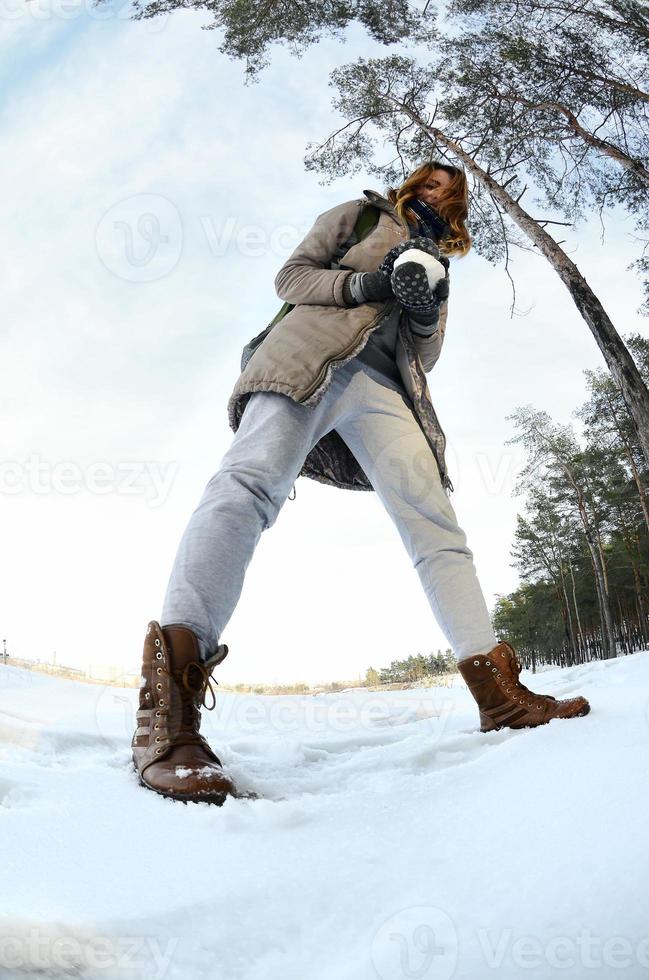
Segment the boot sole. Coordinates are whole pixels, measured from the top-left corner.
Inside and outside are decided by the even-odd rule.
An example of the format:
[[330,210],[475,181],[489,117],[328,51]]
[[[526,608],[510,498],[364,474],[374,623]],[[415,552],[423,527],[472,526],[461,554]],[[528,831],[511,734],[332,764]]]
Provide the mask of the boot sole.
[[590,712],[590,705],[587,701],[583,707],[579,710],[568,716],[562,717],[549,718],[544,722],[521,725],[522,724],[502,725],[494,725],[480,728],[481,733],[486,733],[493,731],[501,730],[504,728],[509,728],[517,730],[540,727],[547,724],[553,720],[569,720],[576,717],[582,717],[586,715]]
[[236,799],[258,799],[259,796],[253,792],[245,793],[236,792],[232,793],[225,792],[208,794],[204,796],[197,797],[189,794],[173,794],[157,789],[144,781],[140,775],[134,767],[140,786],[166,799],[186,804],[189,803],[206,803],[211,805],[222,806],[228,797]]
[[218,806],[223,806],[227,797],[235,795],[225,792],[208,794],[198,797],[188,794],[173,794],[157,789],[144,781],[138,774],[139,784],[148,790],[157,794],[166,799],[184,803],[206,803]]

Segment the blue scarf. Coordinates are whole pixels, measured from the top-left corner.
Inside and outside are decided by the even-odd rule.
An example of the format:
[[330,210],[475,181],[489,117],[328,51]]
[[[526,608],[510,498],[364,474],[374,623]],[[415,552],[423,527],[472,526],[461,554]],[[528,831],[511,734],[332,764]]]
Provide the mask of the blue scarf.
[[414,198],[409,201],[407,206],[416,214],[418,219],[419,229],[413,229],[411,237],[421,236],[431,238],[436,242],[447,236],[451,231],[450,227],[433,207],[427,204],[422,200]]

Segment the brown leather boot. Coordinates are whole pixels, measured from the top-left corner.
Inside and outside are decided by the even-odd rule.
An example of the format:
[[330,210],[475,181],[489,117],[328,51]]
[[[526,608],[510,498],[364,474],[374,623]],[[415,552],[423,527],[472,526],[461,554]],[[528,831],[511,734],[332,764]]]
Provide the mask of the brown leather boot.
[[540,695],[531,691],[518,680],[522,666],[517,661],[514,649],[509,643],[502,641],[486,655],[476,655],[458,663],[458,669],[478,705],[482,733],[506,727],[515,729],[540,726],[555,718],[569,718],[586,715],[590,710],[589,702],[582,696],[558,701],[550,695]]
[[137,716],[138,726],[132,740],[133,760],[142,785],[166,797],[185,802],[206,802],[221,805],[229,795],[237,796],[236,787],[225,774],[220,761],[199,731],[201,720],[200,713],[208,688],[212,697],[211,711],[216,701],[210,677],[213,669],[229,652],[225,644],[220,645],[210,659],[204,662],[200,659],[198,641],[192,630],[181,625],[162,628],[155,620],[148,625],[144,646],[141,685]]

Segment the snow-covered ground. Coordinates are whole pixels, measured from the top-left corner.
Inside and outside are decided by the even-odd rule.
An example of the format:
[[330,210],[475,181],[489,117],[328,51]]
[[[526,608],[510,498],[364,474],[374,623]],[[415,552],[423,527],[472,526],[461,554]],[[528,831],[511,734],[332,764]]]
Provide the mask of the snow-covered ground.
[[6,978],[83,976],[99,980],[321,980],[448,980],[649,977],[649,654],[641,652],[615,660],[521,677],[531,688],[561,696],[583,693],[592,702],[590,715],[531,730],[479,733],[477,711],[459,675],[454,687],[379,694],[363,691],[313,696],[257,697],[217,692],[218,711],[204,714],[204,731],[236,780],[261,795],[257,800],[228,800],[223,807],[175,804],[139,787],[129,759],[136,691],[83,685],[0,665],[0,977]]

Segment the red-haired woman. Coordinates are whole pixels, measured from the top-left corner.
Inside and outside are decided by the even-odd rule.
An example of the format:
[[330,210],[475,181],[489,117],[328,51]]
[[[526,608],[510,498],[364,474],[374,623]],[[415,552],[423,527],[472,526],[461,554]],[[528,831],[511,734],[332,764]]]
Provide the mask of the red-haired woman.
[[[228,402],[229,421],[235,435],[190,520],[175,558],[160,620],[151,622],[145,639],[138,727],[133,739],[133,759],[143,786],[174,799],[220,803],[237,790],[198,728],[211,671],[229,651],[219,640],[238,602],[246,570],[263,531],[273,525],[299,474],[347,490],[375,491],[394,522],[417,571],[432,610],[457,658],[459,669],[479,707],[481,730],[541,725],[553,718],[585,714],[590,708],[584,697],[561,701],[531,692],[517,680],[520,669],[513,648],[495,637],[470,550],[448,497],[453,488],[445,465],[445,437],[432,404],[426,378],[440,356],[446,328],[449,287],[448,260],[469,252],[467,180],[463,170],[435,160],[421,165],[385,196],[370,190],[323,213],[276,275],[277,296],[293,306],[289,313],[264,332],[247,359]],[[359,216],[368,206],[375,209],[372,231],[358,239]]]

